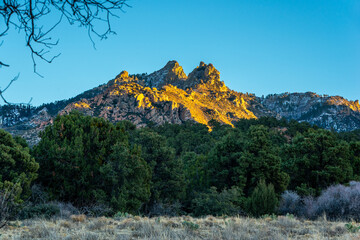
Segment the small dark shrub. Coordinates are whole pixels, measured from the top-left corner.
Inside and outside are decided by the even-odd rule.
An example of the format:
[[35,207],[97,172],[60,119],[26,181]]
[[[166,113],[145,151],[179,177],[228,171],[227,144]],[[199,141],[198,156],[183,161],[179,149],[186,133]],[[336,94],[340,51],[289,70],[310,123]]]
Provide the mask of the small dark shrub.
[[60,213],[60,209],[57,204],[53,203],[43,203],[45,204],[41,204],[25,206],[19,213],[18,218],[21,219],[28,219],[32,218],[39,217],[49,218],[54,216]]
[[186,229],[193,231],[199,229],[199,225],[190,221],[183,221],[182,224]]
[[271,184],[267,185],[264,181],[260,181],[256,188],[255,188],[253,192],[248,199],[247,204],[247,209],[250,214],[256,217],[263,216],[261,215],[275,213],[278,204],[278,200],[275,191],[274,186]]
[[193,214],[196,216],[215,215],[215,216],[228,215],[237,215],[242,213],[240,206],[243,200],[242,194],[238,189],[234,188],[227,190],[226,189],[219,193],[214,186],[212,187],[206,192],[199,193],[192,201]]
[[15,200],[15,195],[17,195],[13,193],[16,188],[12,187],[11,191],[6,189],[0,191],[0,229],[6,226],[6,225],[11,218],[13,218],[19,205]]
[[355,233],[359,231],[360,230],[360,226],[357,226],[352,223],[346,223],[345,226],[348,231],[352,233]]
[[70,203],[56,202],[58,203],[56,203],[60,210],[59,217],[64,218],[68,218],[72,215],[76,215],[80,214],[80,210],[75,207]]
[[38,204],[45,203],[49,201],[49,197],[48,194],[42,186],[37,184],[33,184],[31,188],[31,193],[29,201],[33,203],[34,204]]

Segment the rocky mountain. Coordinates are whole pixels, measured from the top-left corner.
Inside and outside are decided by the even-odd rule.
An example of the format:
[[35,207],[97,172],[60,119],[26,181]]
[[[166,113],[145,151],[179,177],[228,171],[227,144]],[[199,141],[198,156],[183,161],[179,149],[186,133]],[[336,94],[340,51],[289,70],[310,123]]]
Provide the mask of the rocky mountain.
[[337,131],[349,131],[360,128],[360,108],[359,101],[349,101],[342,97],[338,96],[332,96],[324,95],[322,96],[312,92],[308,92],[304,93],[293,93],[273,94],[269,95],[265,98],[260,100],[261,104],[268,109],[287,119],[293,119],[299,121],[305,121],[326,129],[333,129]]
[[209,120],[215,120],[225,124],[233,125],[239,119],[250,119],[265,116],[271,116],[309,122],[328,129],[334,129],[338,131],[347,131],[360,128],[360,106],[358,101],[350,101],[338,96],[321,96],[311,92],[297,93],[271,94],[264,98],[259,98],[252,94],[246,94],[230,90],[220,78],[220,72],[211,64],[200,63],[189,75],[185,74],[183,68],[175,61],[170,61],[161,69],[150,74],[142,74],[130,75],[125,70],[109,82],[87,91],[73,98],[44,105],[36,108],[27,106],[0,106],[0,126],[14,134],[22,135],[33,145],[39,140],[37,135],[46,126],[52,123],[53,118],[58,114],[66,114],[73,110],[79,111],[91,116],[102,117],[113,122],[124,120],[129,120],[140,127],[153,123],[157,125],[168,123],[180,124],[186,121],[195,121],[207,125],[210,131]]

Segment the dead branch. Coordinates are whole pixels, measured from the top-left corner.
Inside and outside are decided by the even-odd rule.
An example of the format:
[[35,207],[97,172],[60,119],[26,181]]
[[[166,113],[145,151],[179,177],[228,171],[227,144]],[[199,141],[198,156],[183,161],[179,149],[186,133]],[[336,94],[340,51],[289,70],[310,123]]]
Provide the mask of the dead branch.
[[[111,34],[115,34],[111,27],[112,18],[118,18],[119,11],[124,12],[123,7],[131,7],[125,2],[128,0],[2,0],[0,3],[0,39],[8,34],[12,29],[25,34],[26,45],[30,51],[34,72],[42,77],[37,70],[37,59],[50,63],[56,58],[60,56],[60,53],[55,54],[51,54],[51,49],[59,43],[59,39],[53,39],[52,32],[64,19],[71,25],[77,24],[79,26],[87,29],[88,35],[95,49],[95,44],[93,40],[94,35],[101,39],[105,39]],[[12,104],[5,99],[3,93],[10,87],[12,83],[18,79],[18,76],[11,80],[5,90],[0,90],[0,98],[7,104]],[[57,18],[58,20],[53,24],[47,25],[43,25],[45,17]],[[0,61],[0,67],[10,67],[7,63]],[[103,31],[97,29],[98,25],[104,27]],[[3,40],[0,44],[0,48],[3,42]]]
[[[50,55],[50,50],[59,43],[59,39],[54,40],[51,34],[56,27],[65,19],[71,25],[76,24],[87,29],[90,40],[94,43],[92,39],[93,35],[101,39],[105,39],[111,34],[115,34],[111,27],[111,22],[112,18],[117,17],[119,12],[124,12],[123,7],[129,7],[125,0],[4,0],[0,2],[0,16],[2,24],[0,24],[0,38],[5,36],[12,28],[24,33],[26,38],[26,45],[30,51],[33,64],[34,72],[38,73],[36,67],[36,60],[39,59],[50,63],[61,54]],[[42,25],[45,16],[53,16],[58,18],[57,22],[49,26]],[[10,66],[0,61],[0,66]],[[99,25],[103,27],[103,31],[97,29]]]
[[18,75],[13,78],[3,90],[2,91],[0,87],[0,97],[6,104],[11,105],[21,105],[19,104],[26,105],[30,105],[32,100],[32,98],[30,99],[28,103],[10,103],[9,100],[8,102],[4,96],[4,92],[16,81],[17,81],[20,75],[20,73],[18,73]]

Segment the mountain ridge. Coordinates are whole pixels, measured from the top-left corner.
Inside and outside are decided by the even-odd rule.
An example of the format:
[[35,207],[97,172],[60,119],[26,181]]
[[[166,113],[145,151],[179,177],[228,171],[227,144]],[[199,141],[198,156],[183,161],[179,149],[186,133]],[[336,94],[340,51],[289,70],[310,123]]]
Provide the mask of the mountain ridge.
[[37,107],[18,107],[0,106],[0,126],[14,134],[38,141],[37,134],[48,125],[52,123],[52,119],[58,114],[67,114],[71,111],[76,110],[91,116],[101,117],[113,122],[124,120],[129,120],[139,127],[143,127],[151,123],[158,125],[166,123],[180,124],[186,121],[192,121],[206,124],[211,131],[210,121],[215,120],[221,123],[231,125],[240,119],[252,119],[267,116],[305,121],[327,129],[333,129],[337,131],[348,131],[360,128],[360,108],[359,101],[349,101],[340,96],[319,95],[311,92],[301,93],[293,93],[271,94],[265,97],[258,97],[253,94],[243,93],[229,89],[220,78],[220,73],[213,65],[202,62],[192,71],[187,75],[177,61],[168,61],[164,67],[150,74],[130,74],[126,71],[123,71],[107,83],[84,92],[70,99],[47,104]]

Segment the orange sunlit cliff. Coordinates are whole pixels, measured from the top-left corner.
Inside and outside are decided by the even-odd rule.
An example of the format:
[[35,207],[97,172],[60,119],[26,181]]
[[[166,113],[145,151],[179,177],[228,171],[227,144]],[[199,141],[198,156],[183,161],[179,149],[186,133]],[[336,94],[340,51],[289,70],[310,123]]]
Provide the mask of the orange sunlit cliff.
[[97,115],[113,121],[125,120],[129,120],[139,126],[143,126],[150,122],[158,124],[162,124],[166,122],[173,123],[181,123],[188,120],[192,120],[209,126],[208,122],[213,119],[219,122],[231,125],[236,121],[243,118],[247,119],[256,118],[256,116],[250,109],[250,104],[255,101],[255,96],[241,93],[230,90],[220,79],[220,72],[211,64],[202,63],[187,76],[176,61],[170,61],[164,68],[149,75],[144,76],[140,75],[129,75],[125,70],[121,73],[113,80],[108,83],[106,90],[89,101],[85,99],[74,103],[68,106],[64,111],[68,112],[75,108],[84,112],[90,115]]

